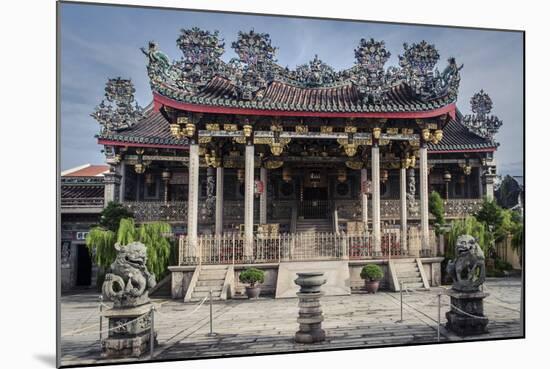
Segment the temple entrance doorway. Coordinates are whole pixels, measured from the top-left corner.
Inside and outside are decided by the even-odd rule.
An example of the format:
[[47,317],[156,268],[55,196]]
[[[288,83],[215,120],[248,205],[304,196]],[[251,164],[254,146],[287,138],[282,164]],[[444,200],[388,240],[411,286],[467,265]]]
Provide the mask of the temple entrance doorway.
[[298,215],[306,219],[324,219],[328,218],[329,212],[328,189],[327,187],[304,187],[303,190],[299,208],[300,210]]
[[76,286],[90,286],[92,277],[92,261],[87,248],[85,244],[79,244],[77,247],[77,265]]

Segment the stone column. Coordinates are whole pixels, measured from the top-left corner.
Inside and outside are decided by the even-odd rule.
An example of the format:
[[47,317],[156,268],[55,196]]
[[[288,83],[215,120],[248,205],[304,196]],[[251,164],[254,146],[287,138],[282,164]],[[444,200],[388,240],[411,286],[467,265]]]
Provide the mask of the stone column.
[[260,170],[260,179],[264,186],[263,191],[260,196],[260,224],[266,224],[267,222],[267,180],[268,182],[267,175],[267,170],[265,167],[261,167]]
[[244,239],[244,253],[245,259],[249,259],[253,257],[253,226],[254,222],[253,218],[254,206],[253,204],[254,200],[254,146],[250,143],[246,145],[245,152],[245,193],[244,206],[245,210],[244,219],[245,226]]
[[407,254],[407,200],[407,188],[406,184],[407,180],[406,169],[403,165],[400,169],[400,208],[401,238],[400,240],[402,253]]
[[119,202],[123,203],[125,198],[126,178],[126,162],[122,160],[119,166],[120,172],[120,179],[119,198]]
[[425,143],[422,143],[419,152],[420,190],[420,207],[421,229],[421,246],[422,250],[430,250],[429,241],[429,224],[428,201],[428,178],[427,155],[427,147]]
[[197,248],[198,248],[197,236],[198,226],[198,208],[199,186],[199,145],[195,143],[191,143],[189,146],[189,157],[188,202],[187,213],[188,211],[187,236],[188,243],[187,254],[188,257],[194,257],[198,256]]
[[106,207],[110,201],[117,202],[119,198],[119,194],[120,188],[119,189],[120,181],[120,175],[115,172],[112,167],[109,172],[104,174],[104,207]]
[[224,202],[223,198],[224,176],[224,167],[216,167],[216,197],[215,220],[215,234],[223,234],[223,212]]
[[489,161],[488,159],[487,166],[482,167],[483,175],[482,180],[484,192],[485,197],[491,202],[494,198],[494,182],[496,175],[495,164],[493,160]]
[[374,143],[372,147],[372,176],[371,174],[372,182],[372,236],[374,255],[381,255],[381,240],[380,217],[380,181],[379,158],[379,149],[378,144]]
[[364,168],[362,169],[361,170],[361,194],[362,216],[362,221],[364,225],[364,228],[365,232],[368,232],[368,193],[364,192],[367,181],[368,181],[367,170],[368,169]]

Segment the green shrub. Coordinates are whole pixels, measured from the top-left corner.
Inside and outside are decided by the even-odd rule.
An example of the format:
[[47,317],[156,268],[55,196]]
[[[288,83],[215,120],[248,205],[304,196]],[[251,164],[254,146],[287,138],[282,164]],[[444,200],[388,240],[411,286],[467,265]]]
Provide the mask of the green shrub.
[[362,279],[366,279],[370,281],[378,281],[382,279],[384,275],[383,271],[378,265],[374,264],[368,264],[362,268],[360,275]]
[[457,238],[461,235],[466,234],[473,236],[477,241],[486,256],[493,243],[492,234],[487,229],[484,223],[480,222],[474,216],[469,216],[464,219],[459,219],[452,221],[450,231],[446,234],[447,240],[446,244],[445,257],[449,259],[454,259],[455,255],[455,246]]
[[445,215],[445,209],[443,200],[437,191],[432,191],[429,197],[429,212],[435,217],[434,221],[435,231],[437,235],[442,234],[442,228],[445,224],[444,213]]
[[252,287],[257,283],[263,283],[264,281],[264,271],[254,268],[247,268],[245,271],[241,272],[239,276],[239,280],[243,283],[247,283],[248,284]]

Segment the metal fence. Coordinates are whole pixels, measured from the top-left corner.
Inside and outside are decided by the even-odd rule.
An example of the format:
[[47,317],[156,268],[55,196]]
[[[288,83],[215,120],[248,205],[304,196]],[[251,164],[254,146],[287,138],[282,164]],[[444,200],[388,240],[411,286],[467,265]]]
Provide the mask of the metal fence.
[[405,256],[400,244],[400,235],[398,230],[389,230],[382,233],[381,242],[381,251],[377,253],[373,248],[372,235],[368,233],[325,233],[321,232],[301,233],[284,233],[269,236],[258,234],[254,236],[251,245],[247,246],[243,237],[237,233],[198,236],[196,249],[189,245],[187,237],[183,236],[179,239],[179,265],[215,264],[270,263],[277,263],[283,261],[318,260],[356,260],[377,257],[392,257]]

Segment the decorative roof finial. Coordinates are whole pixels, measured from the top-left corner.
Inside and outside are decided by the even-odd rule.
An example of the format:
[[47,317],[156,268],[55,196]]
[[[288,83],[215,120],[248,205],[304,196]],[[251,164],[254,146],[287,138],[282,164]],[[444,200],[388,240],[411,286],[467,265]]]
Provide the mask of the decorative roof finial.
[[492,109],[493,104],[491,99],[488,94],[481,89],[478,93],[474,94],[470,101],[471,109],[474,114],[471,114],[464,116],[463,121],[464,125],[472,132],[482,137],[494,142],[494,136],[502,125],[504,123],[499,118],[493,115],[489,115]]
[[136,103],[133,106],[135,89],[133,84],[130,79],[124,79],[118,77],[107,80],[105,91],[105,97],[95,109],[91,116],[99,122],[102,127],[102,133],[106,133],[128,128],[134,125],[137,121],[143,117],[143,109]]
[[354,51],[357,65],[364,66],[370,71],[382,70],[385,64],[391,55],[391,54],[385,47],[384,41],[375,41],[372,37],[368,42],[365,38],[361,39],[358,47]]

